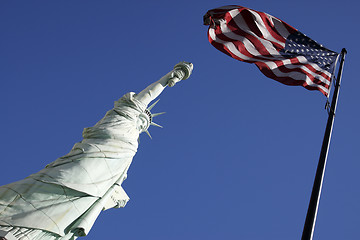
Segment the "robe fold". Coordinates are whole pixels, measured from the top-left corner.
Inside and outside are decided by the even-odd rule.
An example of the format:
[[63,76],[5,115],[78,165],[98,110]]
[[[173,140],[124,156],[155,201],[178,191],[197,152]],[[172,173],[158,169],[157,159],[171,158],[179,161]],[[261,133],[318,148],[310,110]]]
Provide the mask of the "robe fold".
[[128,93],[114,103],[114,108],[106,113],[105,117],[92,127],[84,129],[82,141],[75,144],[69,153],[49,164],[42,170],[22,180],[5,185],[0,187],[0,230],[11,232],[17,238],[23,240],[27,239],[36,240],[75,239],[88,233],[100,212],[109,208],[124,207],[129,199],[121,185],[127,176],[127,172],[138,147],[139,127],[139,115],[144,112],[147,106],[135,98],[136,93]]

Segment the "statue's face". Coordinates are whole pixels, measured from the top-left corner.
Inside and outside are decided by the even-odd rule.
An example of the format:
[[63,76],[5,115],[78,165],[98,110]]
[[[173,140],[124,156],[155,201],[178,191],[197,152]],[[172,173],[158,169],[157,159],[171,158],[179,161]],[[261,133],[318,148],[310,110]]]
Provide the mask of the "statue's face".
[[142,132],[146,130],[149,126],[150,125],[149,120],[146,114],[140,114],[137,122],[137,129]]

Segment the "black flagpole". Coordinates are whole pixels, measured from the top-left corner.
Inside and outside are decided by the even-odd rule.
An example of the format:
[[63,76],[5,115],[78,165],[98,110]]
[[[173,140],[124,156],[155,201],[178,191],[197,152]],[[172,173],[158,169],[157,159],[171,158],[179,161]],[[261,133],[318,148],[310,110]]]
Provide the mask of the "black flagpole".
[[317,168],[315,178],[308,209],[301,240],[312,240],[315,225],[319,202],[322,186],[324,174],[328,153],[332,131],[335,114],[336,110],[339,91],[341,80],[343,67],[345,56],[347,52],[345,48],[343,48],[341,53],[341,57],[339,69],[335,87],[329,112],[326,128],[322,145],[321,151]]

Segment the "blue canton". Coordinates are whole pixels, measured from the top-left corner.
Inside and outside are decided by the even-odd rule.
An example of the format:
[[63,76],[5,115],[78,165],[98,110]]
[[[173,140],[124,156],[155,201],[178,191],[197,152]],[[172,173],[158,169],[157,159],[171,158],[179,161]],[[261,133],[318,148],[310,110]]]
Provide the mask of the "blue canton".
[[283,56],[287,58],[291,58],[299,56],[304,56],[309,62],[316,63],[320,67],[328,72],[332,73],[338,53],[337,53],[326,48],[319,44],[315,41],[311,39],[301,32],[298,31],[288,36],[286,41],[285,46],[280,52]]

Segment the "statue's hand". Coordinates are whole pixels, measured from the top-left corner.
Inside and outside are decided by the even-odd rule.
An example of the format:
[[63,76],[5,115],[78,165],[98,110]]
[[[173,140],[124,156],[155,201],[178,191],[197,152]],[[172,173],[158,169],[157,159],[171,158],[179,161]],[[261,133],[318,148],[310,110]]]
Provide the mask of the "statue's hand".
[[187,79],[191,75],[193,68],[193,64],[188,62],[184,62],[184,61],[179,63],[174,66],[174,70],[172,71],[171,76],[169,80],[167,85],[171,87],[172,87],[179,81]]
[[136,99],[141,102],[146,106],[157,97],[158,97],[165,88],[167,86],[173,87],[176,83],[180,81],[188,78],[191,74],[193,69],[193,65],[192,63],[184,62],[180,62],[174,66],[174,69],[168,73],[159,80],[153,83],[136,95]]

